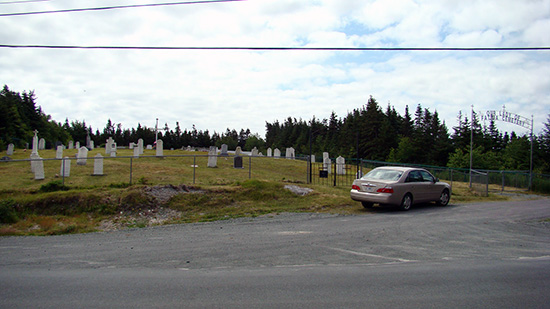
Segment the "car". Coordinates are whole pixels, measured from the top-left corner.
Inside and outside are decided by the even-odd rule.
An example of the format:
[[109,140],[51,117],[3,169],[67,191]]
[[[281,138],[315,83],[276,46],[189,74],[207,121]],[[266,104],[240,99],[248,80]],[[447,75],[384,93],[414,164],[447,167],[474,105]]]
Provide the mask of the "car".
[[413,204],[432,202],[436,202],[437,205],[445,206],[449,203],[451,195],[451,187],[448,183],[442,182],[428,171],[422,168],[385,166],[374,169],[359,179],[354,180],[350,194],[352,200],[359,201],[366,208],[371,208],[375,204],[398,206],[402,210],[409,210]]

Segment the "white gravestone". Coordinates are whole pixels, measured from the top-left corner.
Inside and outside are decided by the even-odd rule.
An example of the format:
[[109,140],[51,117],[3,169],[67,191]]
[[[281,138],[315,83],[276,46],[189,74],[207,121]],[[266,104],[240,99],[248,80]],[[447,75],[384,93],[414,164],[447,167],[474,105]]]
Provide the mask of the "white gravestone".
[[57,146],[56,153],[56,159],[60,159],[63,158],[63,149],[64,147],[60,145],[61,146]]
[[93,175],[96,176],[102,176],[103,174],[103,156],[99,153],[98,152],[94,158],[94,170]]
[[163,155],[163,141],[160,139],[158,139],[156,145],[156,156],[158,157],[162,157]]
[[37,158],[40,160],[36,161],[35,162],[35,167],[34,172],[35,176],[35,180],[41,180],[45,179],[44,166],[43,160],[39,157]]
[[251,152],[251,156],[256,157],[254,156],[258,156],[258,149],[255,147],[254,147]]
[[64,157],[61,163],[60,172],[60,177],[69,177],[70,175],[71,160],[67,157]]
[[77,160],[77,165],[86,165],[87,160],[88,150],[86,147],[81,147],[78,149]]
[[217,147],[213,146],[211,146],[208,155],[208,162],[207,167],[213,168],[217,167]]
[[316,158],[314,154],[312,154],[310,159],[311,161],[311,163],[315,163],[316,162]]
[[139,155],[142,155],[144,152],[144,144],[143,139],[139,138],[141,139],[138,139],[138,143]]
[[272,157],[273,156],[273,152],[271,148],[268,148],[267,151],[267,157]]
[[80,142],[78,141],[76,142],[75,143],[75,149],[78,149],[76,150],[80,149]]
[[336,160],[336,171],[337,175],[344,175],[346,174],[345,167],[345,159],[341,156],[339,156]]
[[221,146],[221,150],[219,151],[221,151],[220,156],[228,156],[228,145],[226,144],[222,144]]
[[324,157],[323,162],[323,170],[327,171],[330,175],[331,171],[331,159],[327,157]]
[[274,151],[274,158],[280,158],[281,154],[280,150],[277,148],[275,148]]
[[44,138],[40,138],[38,145],[38,149],[40,150],[44,150],[45,148],[46,142]]
[[151,145],[147,145],[146,148],[148,150],[152,150],[153,148],[153,146]]
[[74,147],[74,141],[70,140],[72,141],[69,141],[68,145],[68,149],[73,149]]
[[235,152],[235,156],[241,156],[242,154],[242,150],[240,146],[237,146]]
[[290,147],[286,149],[286,152],[285,157],[288,159],[293,159],[294,161],[295,157],[295,149],[291,147]]
[[114,139],[113,141],[112,137],[110,137],[106,140],[105,147],[105,154],[107,155],[111,155],[112,149],[112,144],[114,143]]
[[92,140],[90,140],[89,145],[90,146],[88,146],[90,150],[93,150],[95,146],[94,141]]
[[329,153],[327,152],[323,152],[323,161],[324,163],[324,159],[329,158]]
[[129,149],[133,150],[135,146],[135,143],[131,142],[129,144]]
[[31,153],[30,157],[31,167],[31,172],[34,173],[35,173],[36,167],[38,163],[37,163],[38,161],[36,160],[40,159],[40,155],[39,157],[38,153]]
[[110,157],[116,157],[117,153],[117,144],[113,142],[111,145],[110,150]]
[[133,154],[134,158],[138,158],[140,154],[140,150],[139,147],[135,147],[134,149],[133,147]]
[[38,154],[38,135],[37,137],[38,132],[36,129],[34,132],[35,134],[32,141],[32,153],[34,154]]
[[7,154],[8,156],[13,155],[14,151],[14,144],[12,143],[11,142],[8,146],[7,150]]

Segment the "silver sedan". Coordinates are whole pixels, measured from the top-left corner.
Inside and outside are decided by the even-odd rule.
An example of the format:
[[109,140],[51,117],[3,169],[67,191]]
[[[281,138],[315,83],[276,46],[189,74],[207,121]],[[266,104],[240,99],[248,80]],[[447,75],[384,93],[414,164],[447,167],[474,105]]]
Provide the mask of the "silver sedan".
[[356,201],[360,201],[365,208],[369,208],[376,204],[398,205],[402,210],[409,210],[413,204],[429,202],[435,201],[438,205],[444,206],[448,204],[451,196],[451,188],[449,184],[440,181],[425,169],[404,167],[379,167],[372,170],[360,179],[354,180],[350,194],[352,199]]

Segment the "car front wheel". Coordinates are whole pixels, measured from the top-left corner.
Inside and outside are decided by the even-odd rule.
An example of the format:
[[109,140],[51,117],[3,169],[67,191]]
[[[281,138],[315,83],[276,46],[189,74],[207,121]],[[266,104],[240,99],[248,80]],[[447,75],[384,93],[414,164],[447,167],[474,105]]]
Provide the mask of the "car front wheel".
[[413,199],[411,194],[407,194],[403,197],[402,201],[400,205],[400,209],[404,211],[406,211],[410,209],[412,205]]
[[445,206],[449,203],[450,199],[450,194],[448,190],[446,188],[441,194],[439,200],[435,203],[440,206]]

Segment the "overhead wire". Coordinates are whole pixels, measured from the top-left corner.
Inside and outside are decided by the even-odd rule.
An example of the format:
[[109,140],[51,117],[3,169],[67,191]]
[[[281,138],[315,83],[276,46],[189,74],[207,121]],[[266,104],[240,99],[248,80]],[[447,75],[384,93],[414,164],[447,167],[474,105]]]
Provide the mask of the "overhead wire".
[[147,7],[153,7],[168,6],[183,5],[202,4],[215,3],[232,2],[247,1],[245,0],[200,0],[198,1],[192,1],[174,2],[160,3],[138,4],[129,5],[109,6],[102,7],[80,8],[58,10],[40,11],[28,12],[6,13],[0,14],[0,17],[20,16],[35,15],[43,14],[64,13],[74,12],[93,11],[98,11],[120,9],[136,8]]
[[39,2],[43,2],[52,1],[50,0],[20,0],[18,1],[12,1],[0,2],[0,5],[5,4],[19,4],[30,3]]
[[0,48],[14,48],[57,49],[92,49],[115,50],[241,50],[264,51],[283,51],[287,50],[304,51],[538,51],[543,51],[550,50],[550,47],[460,47],[270,47],[238,46],[229,47],[195,46],[92,46],[70,45],[38,45],[0,44]]

